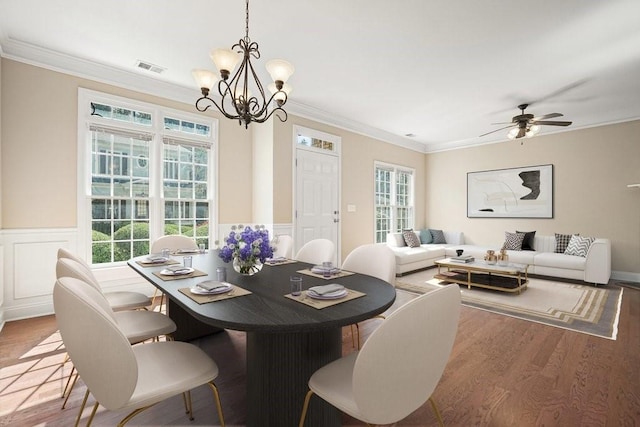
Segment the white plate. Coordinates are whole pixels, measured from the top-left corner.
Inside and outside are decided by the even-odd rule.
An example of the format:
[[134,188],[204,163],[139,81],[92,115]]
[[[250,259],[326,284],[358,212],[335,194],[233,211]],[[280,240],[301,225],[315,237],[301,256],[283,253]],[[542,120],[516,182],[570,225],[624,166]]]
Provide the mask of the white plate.
[[233,289],[233,286],[230,284],[225,284],[228,286],[217,288],[211,291],[208,291],[197,286],[190,288],[190,292],[197,295],[215,295],[219,294],[226,293]]
[[332,292],[322,295],[316,294],[315,292],[311,291],[307,291],[307,296],[314,299],[320,299],[329,300],[342,298],[348,294],[348,290],[346,289],[342,289],[337,291]]
[[175,252],[178,254],[194,254],[199,253],[199,249],[180,249]]
[[157,256],[151,256],[144,259],[143,258],[143,262],[148,263],[163,263],[168,261],[169,259],[165,257]]
[[164,269],[159,273],[163,275],[173,276],[184,275],[189,274],[196,270],[192,269],[194,268],[184,268],[183,270],[173,271],[168,269]]

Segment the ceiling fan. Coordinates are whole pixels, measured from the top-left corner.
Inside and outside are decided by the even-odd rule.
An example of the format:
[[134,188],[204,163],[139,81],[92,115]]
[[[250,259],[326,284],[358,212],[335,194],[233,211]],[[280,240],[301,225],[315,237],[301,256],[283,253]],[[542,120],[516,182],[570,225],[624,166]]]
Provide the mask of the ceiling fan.
[[[554,118],[564,116],[560,113],[551,113],[536,117],[532,114],[525,114],[525,110],[530,104],[520,104],[517,108],[521,110],[521,114],[514,116],[508,126],[497,129],[481,135],[480,137],[505,129],[512,128],[508,133],[509,139],[516,139],[524,137],[531,137],[537,134],[540,130],[540,125],[561,126],[568,126],[573,123],[570,121],[551,121],[546,119]],[[508,124],[506,123],[492,123],[495,124]]]

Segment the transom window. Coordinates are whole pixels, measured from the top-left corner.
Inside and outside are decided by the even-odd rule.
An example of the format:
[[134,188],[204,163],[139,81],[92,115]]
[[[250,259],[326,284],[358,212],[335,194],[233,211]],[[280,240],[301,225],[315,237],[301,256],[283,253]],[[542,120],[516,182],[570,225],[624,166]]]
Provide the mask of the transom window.
[[192,237],[207,247],[212,238],[210,233],[214,201],[214,166],[215,120],[87,90],[81,89],[79,95],[79,122],[81,126],[79,142],[79,169],[87,179],[80,179],[78,214],[81,239],[80,245],[94,264],[107,265],[149,253],[150,242],[163,235],[180,234]]
[[375,242],[385,242],[388,233],[397,232],[414,227],[414,199],[413,170],[404,167],[375,162],[374,186],[375,222]]

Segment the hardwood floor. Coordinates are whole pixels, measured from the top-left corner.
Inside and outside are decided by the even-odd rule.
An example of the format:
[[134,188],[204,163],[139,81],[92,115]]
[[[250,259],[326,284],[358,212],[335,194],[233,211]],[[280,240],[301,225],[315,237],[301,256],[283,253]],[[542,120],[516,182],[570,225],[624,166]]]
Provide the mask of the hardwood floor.
[[[525,321],[466,307],[462,308],[458,333],[452,354],[442,379],[432,396],[437,401],[446,426],[640,426],[640,288],[624,288],[618,338],[614,341]],[[71,365],[60,367],[65,355],[53,315],[7,323],[0,334],[0,426],[72,426],[86,387],[79,381],[65,409],[61,410],[60,394]],[[194,342],[216,360],[221,370],[216,383],[220,390],[225,419],[228,426],[242,426],[250,406],[244,398],[244,333],[226,331]],[[181,397],[173,397],[136,416],[128,425],[211,425],[218,422],[212,396],[209,388],[201,387],[192,392],[195,420],[191,423],[185,415]],[[402,426],[429,426],[438,425],[427,403],[397,425]],[[114,426],[127,413],[106,411],[102,407],[92,425],[99,426]],[[345,353],[353,351],[349,329],[344,327],[343,346]],[[377,320],[361,323],[361,332],[365,338],[375,327]],[[397,304],[401,304],[414,297],[399,289]],[[365,425],[346,416],[343,425]],[[85,410],[82,422],[86,422],[90,410]]]

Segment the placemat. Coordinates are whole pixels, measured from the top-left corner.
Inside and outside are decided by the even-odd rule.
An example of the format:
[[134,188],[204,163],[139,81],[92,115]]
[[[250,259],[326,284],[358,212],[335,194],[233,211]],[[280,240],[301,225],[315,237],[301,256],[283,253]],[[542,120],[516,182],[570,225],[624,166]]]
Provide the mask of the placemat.
[[188,274],[180,275],[163,275],[159,273],[161,272],[153,272],[154,275],[160,278],[165,281],[177,280],[202,276],[207,276],[208,274],[204,272],[198,270],[194,270],[194,271]]
[[204,304],[224,300],[241,296],[252,294],[252,292],[234,285],[233,289],[230,291],[225,293],[213,295],[200,295],[194,294],[190,292],[190,288],[179,288],[179,291],[191,299],[199,304]]
[[303,269],[296,272],[303,274],[318,278],[324,279],[327,280],[334,279],[351,275],[355,274],[355,273],[342,270],[339,273],[330,275],[329,277],[324,277],[324,275],[320,274],[314,273],[309,269]]
[[275,262],[271,262],[267,261],[264,263],[266,265],[273,266],[289,264],[298,262],[296,260],[292,260],[288,259],[287,260]]
[[168,265],[179,264],[179,261],[169,259],[169,260],[160,263],[156,262],[144,262],[143,260],[139,260],[135,261],[135,262],[143,267],[147,267],[162,266]]
[[315,299],[307,296],[306,291],[304,291],[298,296],[293,296],[290,294],[286,294],[285,297],[304,304],[317,309],[321,309],[343,303],[366,295],[365,293],[358,291],[347,289],[348,293],[345,297],[337,299],[326,300],[320,299]]

